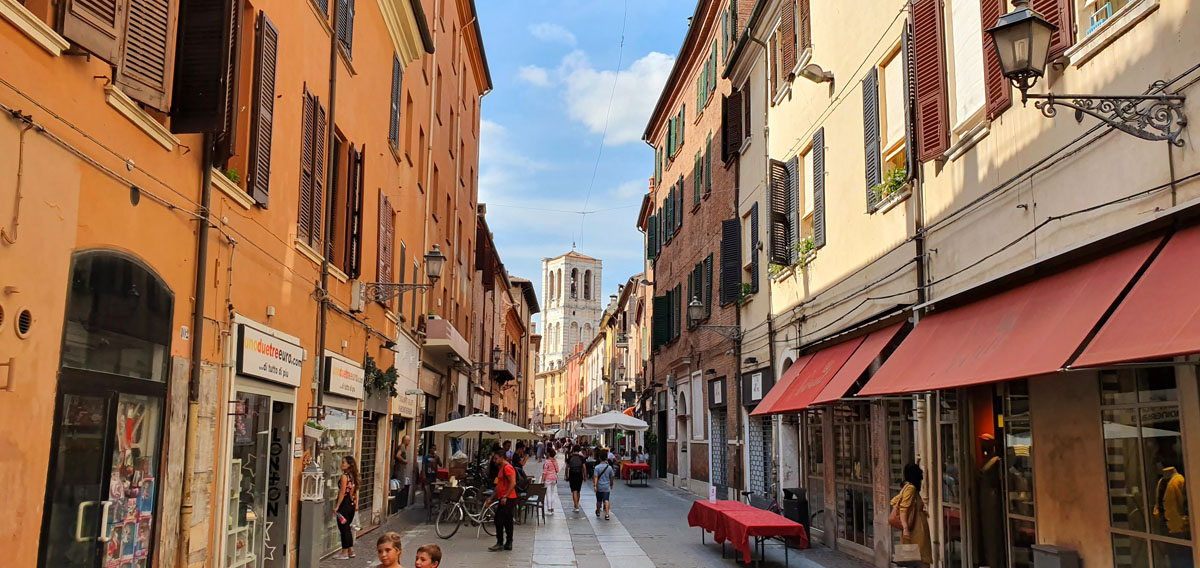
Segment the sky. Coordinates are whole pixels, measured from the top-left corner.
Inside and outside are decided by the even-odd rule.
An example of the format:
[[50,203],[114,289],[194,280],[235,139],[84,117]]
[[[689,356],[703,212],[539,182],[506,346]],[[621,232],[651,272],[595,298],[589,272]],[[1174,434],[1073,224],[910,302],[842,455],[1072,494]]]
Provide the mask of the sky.
[[510,274],[534,281],[542,304],[541,261],[575,250],[603,261],[603,302],[633,275],[643,271],[643,237],[634,224],[653,169],[653,150],[640,139],[683,40],[695,3],[684,0],[475,0],[494,90],[482,99],[479,201],[487,205],[487,218],[499,252]]

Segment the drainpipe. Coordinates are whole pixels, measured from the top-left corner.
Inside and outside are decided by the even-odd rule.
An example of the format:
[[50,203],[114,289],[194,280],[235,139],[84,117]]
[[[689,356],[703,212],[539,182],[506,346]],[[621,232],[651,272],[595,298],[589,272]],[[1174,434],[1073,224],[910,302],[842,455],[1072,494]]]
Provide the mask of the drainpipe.
[[[322,259],[318,319],[318,339],[316,347],[316,364],[315,375],[317,379],[316,407],[321,408],[324,400],[323,391],[325,359],[324,353],[327,337],[327,332],[329,297],[328,284],[330,273],[329,251],[331,235],[334,228],[334,216],[331,209],[331,200],[336,174],[336,162],[332,156],[336,136],[335,123],[339,40],[336,31],[330,34],[329,101],[327,116],[327,131],[326,152],[331,158],[327,162],[327,173],[324,210],[328,217],[323,235],[320,253]],[[337,2],[330,2],[331,12],[331,19],[336,30],[338,14]],[[326,156],[320,156],[319,159],[326,160]]]
[[193,482],[197,441],[198,399],[204,336],[204,320],[208,258],[208,244],[210,228],[209,213],[211,197],[213,136],[209,133],[204,133],[202,145],[202,182],[194,292],[194,311],[192,321],[191,367],[188,384],[188,406],[184,453],[184,468],[181,493],[180,522],[180,535],[176,566],[183,567],[188,565],[193,507]]

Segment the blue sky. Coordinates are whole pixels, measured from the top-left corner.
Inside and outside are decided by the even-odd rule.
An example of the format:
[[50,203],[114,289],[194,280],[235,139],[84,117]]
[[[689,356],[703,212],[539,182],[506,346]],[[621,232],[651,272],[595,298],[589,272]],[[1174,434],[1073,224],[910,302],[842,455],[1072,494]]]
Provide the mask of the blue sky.
[[[683,39],[695,3],[679,0],[608,0],[476,0],[494,91],[482,100],[479,199],[488,206],[488,220],[502,258],[511,274],[535,281],[541,301],[541,260],[568,252],[574,241],[579,252],[603,260],[603,299],[643,268],[642,235],[635,229],[636,215],[653,169],[653,152],[640,138]],[[625,42],[621,48],[623,9]],[[578,211],[594,212],[583,217]]]

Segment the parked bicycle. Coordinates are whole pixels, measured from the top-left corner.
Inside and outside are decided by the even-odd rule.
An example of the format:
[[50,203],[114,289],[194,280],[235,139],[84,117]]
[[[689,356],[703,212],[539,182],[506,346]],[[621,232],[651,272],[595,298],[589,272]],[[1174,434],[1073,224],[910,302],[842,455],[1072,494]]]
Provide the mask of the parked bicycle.
[[443,505],[435,520],[435,532],[440,538],[447,539],[455,535],[464,521],[468,522],[473,526],[477,526],[477,539],[480,528],[489,535],[495,536],[494,520],[497,503],[493,502],[484,508],[486,498],[483,493],[474,487],[448,487],[443,490]]

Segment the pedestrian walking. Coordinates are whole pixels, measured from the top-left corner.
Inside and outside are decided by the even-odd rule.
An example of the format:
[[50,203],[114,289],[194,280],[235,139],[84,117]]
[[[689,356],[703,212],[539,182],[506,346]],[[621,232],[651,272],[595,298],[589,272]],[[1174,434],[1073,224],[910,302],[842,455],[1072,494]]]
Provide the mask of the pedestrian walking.
[[433,544],[428,544],[418,548],[414,564],[415,568],[438,568],[442,559],[442,551],[439,545]]
[[351,456],[344,456],[341,465],[342,474],[339,480],[339,492],[336,509],[337,526],[339,531],[342,550],[341,555],[334,558],[345,560],[355,557],[353,546],[354,537],[352,525],[355,516],[357,504],[357,489],[360,480],[359,473],[355,459]]
[[894,527],[899,523],[902,532],[900,544],[894,553],[894,561],[899,564],[928,568],[932,563],[932,550],[926,510],[920,492],[923,476],[921,468],[913,463],[904,466],[903,475],[905,483],[900,493],[891,500],[892,511],[888,523]]
[[514,512],[517,498],[516,487],[516,474],[513,465],[505,460],[505,451],[502,447],[493,450],[492,460],[498,468],[499,473],[495,481],[496,490],[485,505],[485,509],[492,500],[497,500],[498,504],[495,514],[495,520],[497,543],[487,550],[494,552],[502,550],[511,551],[513,542]]
[[579,448],[575,447],[567,459],[567,476],[569,485],[572,495],[574,507],[574,512],[578,513],[580,511],[579,504],[581,488],[584,480],[585,466],[585,460]]
[[432,506],[433,490],[433,485],[437,480],[437,475],[440,464],[440,460],[437,455],[436,446],[437,445],[430,443],[427,455],[422,459],[422,473],[424,493],[424,502],[427,512],[431,510]]
[[546,497],[547,515],[553,515],[555,510],[553,505],[558,501],[557,488],[559,467],[556,457],[557,454],[553,448],[548,448],[546,458],[543,462],[543,472],[542,481],[546,487]]
[[[610,496],[612,488],[612,481],[614,477],[614,470],[612,465],[607,461],[601,461],[596,465],[593,478],[597,504],[596,515],[598,518],[602,507],[604,511],[604,519],[610,520],[611,506]],[[606,450],[600,450],[602,454]]]
[[536,445],[536,458],[539,463],[543,461],[545,457],[546,444],[544,440],[539,439]]
[[377,554],[380,564],[380,568],[400,568],[399,560],[402,553],[402,536],[395,532],[388,532],[377,538]]

